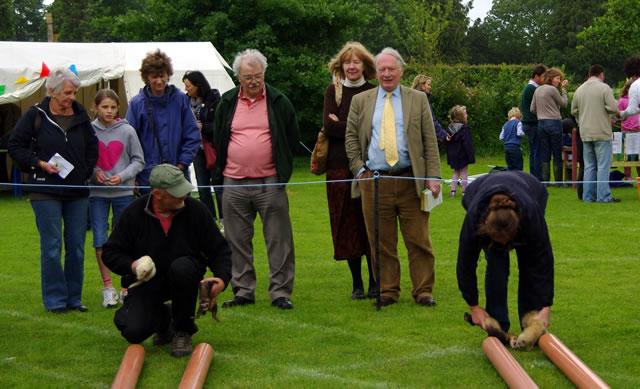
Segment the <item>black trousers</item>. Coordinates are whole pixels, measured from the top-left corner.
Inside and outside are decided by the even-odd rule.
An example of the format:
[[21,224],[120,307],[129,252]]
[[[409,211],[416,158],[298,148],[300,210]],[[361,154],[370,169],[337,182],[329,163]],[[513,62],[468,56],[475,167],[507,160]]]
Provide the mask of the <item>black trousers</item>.
[[[172,261],[167,272],[161,275],[157,275],[147,282],[129,289],[122,307],[115,313],[114,322],[116,326],[127,341],[136,344],[142,342],[156,332],[164,330],[170,323],[175,331],[181,331],[193,334],[198,330],[193,318],[195,312],[199,283],[206,271],[206,266],[196,258],[188,257],[179,257]],[[169,315],[169,309],[164,303],[171,300],[172,306],[172,316]]]

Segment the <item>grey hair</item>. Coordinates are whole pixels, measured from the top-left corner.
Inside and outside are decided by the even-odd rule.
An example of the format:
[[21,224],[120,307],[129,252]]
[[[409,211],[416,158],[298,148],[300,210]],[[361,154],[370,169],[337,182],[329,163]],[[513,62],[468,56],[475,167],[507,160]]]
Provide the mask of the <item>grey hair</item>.
[[58,67],[52,70],[45,83],[46,90],[53,89],[53,93],[57,93],[61,91],[65,81],[69,81],[77,88],[79,88],[81,84],[79,77],[73,72],[67,68]]
[[375,56],[374,61],[376,67],[377,69],[377,65],[379,57],[384,54],[389,55],[391,55],[396,58],[400,69],[405,69],[403,68],[407,65],[398,51],[390,47],[385,47],[382,51]]
[[258,64],[262,67],[262,72],[265,73],[267,68],[267,60],[265,56],[261,52],[256,49],[247,49],[238,53],[235,58],[232,65],[234,73],[237,75],[239,74],[240,68],[244,59],[248,57],[248,63],[252,65]]

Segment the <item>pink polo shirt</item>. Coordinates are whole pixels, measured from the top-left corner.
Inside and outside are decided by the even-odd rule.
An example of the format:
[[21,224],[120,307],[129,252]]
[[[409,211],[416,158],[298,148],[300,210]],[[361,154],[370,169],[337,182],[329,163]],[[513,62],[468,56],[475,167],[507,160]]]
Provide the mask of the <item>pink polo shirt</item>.
[[236,179],[269,177],[277,174],[273,158],[271,136],[269,128],[267,105],[264,88],[261,96],[253,101],[244,97],[240,88],[236,110],[231,125],[230,141],[228,146],[227,161],[223,174],[224,176]]

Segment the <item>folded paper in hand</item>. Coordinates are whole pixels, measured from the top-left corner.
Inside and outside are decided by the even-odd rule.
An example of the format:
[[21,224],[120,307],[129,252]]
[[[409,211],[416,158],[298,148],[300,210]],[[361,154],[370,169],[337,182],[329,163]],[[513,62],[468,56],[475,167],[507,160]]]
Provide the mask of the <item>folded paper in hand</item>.
[[48,162],[49,163],[55,165],[59,170],[58,174],[63,180],[75,167],[68,161],[58,153],[55,153]]
[[432,191],[428,189],[422,190],[421,199],[421,210],[424,212],[429,212],[438,205],[442,203],[443,199],[442,194],[442,190],[439,191],[438,197],[434,197]]

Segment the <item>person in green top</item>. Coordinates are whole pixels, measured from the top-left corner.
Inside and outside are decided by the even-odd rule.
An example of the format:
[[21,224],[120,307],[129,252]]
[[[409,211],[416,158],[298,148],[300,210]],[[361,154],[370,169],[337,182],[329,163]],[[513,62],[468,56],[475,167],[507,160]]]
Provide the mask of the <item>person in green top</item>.
[[532,76],[522,93],[520,110],[523,116],[521,121],[524,133],[527,134],[529,150],[529,165],[530,173],[542,181],[540,169],[540,163],[538,153],[539,143],[538,139],[537,116],[529,110],[535,90],[539,86],[541,75],[547,70],[543,64],[537,64],[533,71]]

